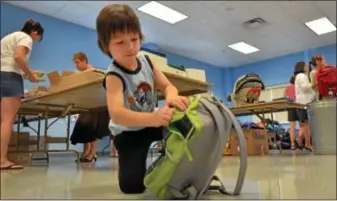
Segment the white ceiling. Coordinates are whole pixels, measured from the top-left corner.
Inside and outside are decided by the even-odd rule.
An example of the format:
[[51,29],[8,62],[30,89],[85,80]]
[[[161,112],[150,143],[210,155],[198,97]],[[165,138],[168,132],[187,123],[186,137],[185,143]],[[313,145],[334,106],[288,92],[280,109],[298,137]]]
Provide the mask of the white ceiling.
[[[159,46],[162,50],[198,60],[218,66],[231,67],[263,60],[329,44],[336,43],[336,32],[318,36],[305,26],[305,22],[323,17],[327,17],[336,25],[336,1],[161,1],[159,2],[189,16],[188,19],[173,25],[137,11],[146,40]],[[135,9],[150,1],[27,1],[5,1],[11,4],[83,26],[88,28],[95,29],[95,22],[98,12],[106,5],[112,3],[125,3]],[[226,46],[243,41],[260,49],[260,51],[249,55],[245,55],[230,49]],[[241,23],[256,17],[262,17],[268,24],[257,29],[245,29]]]

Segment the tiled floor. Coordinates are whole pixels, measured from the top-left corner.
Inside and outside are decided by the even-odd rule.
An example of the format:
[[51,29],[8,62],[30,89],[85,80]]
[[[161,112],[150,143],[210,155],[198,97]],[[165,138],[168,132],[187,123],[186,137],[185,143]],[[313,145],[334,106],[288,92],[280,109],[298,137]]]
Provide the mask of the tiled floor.
[[[112,159],[108,157],[100,157],[96,163],[77,166],[74,162],[74,156],[69,156],[51,155],[51,161],[49,165],[41,162],[32,166],[27,167],[22,171],[13,171],[1,172],[1,199],[150,199],[154,197],[147,193],[140,195],[128,196],[121,194],[118,187],[117,178],[118,165],[116,159]],[[204,199],[336,199],[336,155],[330,156],[321,156],[309,154],[294,155],[289,155],[280,156],[251,156],[248,160],[248,166],[245,183],[241,195],[234,197],[222,195],[216,192],[209,193],[205,195]],[[238,170],[239,159],[236,157],[225,157],[220,165],[217,173],[224,182],[228,190],[234,187]]]

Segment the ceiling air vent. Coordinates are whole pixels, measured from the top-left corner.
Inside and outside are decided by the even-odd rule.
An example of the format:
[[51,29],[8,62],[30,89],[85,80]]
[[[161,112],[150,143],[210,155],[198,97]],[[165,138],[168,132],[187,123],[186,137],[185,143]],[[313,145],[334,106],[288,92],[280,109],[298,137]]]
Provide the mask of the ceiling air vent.
[[261,27],[266,25],[267,24],[265,20],[259,17],[257,18],[255,18],[247,21],[243,23],[243,27],[247,29],[257,29]]

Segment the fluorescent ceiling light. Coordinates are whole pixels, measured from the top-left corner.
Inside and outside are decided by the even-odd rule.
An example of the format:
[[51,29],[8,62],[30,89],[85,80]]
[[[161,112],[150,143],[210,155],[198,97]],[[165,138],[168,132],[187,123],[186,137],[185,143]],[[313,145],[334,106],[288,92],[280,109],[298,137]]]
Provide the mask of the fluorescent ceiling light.
[[305,23],[307,27],[308,27],[314,32],[318,35],[320,35],[328,33],[335,31],[336,31],[336,26],[329,20],[325,17],[323,18],[322,18],[308,22]]
[[138,8],[138,10],[147,14],[165,21],[169,23],[174,24],[187,18],[189,17],[185,15],[178,12],[174,10],[155,1],[152,1]]
[[240,43],[236,43],[228,46],[228,47],[233,49],[244,54],[248,54],[253,53],[258,51],[260,50],[255,47],[243,42],[238,42]]

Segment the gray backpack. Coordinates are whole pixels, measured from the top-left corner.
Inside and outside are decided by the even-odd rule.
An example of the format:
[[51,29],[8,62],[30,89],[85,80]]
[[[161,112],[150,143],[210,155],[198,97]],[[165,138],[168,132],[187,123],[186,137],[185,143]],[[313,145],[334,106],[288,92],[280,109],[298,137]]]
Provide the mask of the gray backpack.
[[259,102],[259,98],[262,90],[266,89],[265,88],[263,81],[259,76],[259,75],[253,73],[249,73],[242,76],[237,79],[234,85],[233,92],[227,96],[227,100],[234,103],[234,106],[243,106],[249,104],[257,103]]
[[[174,115],[170,124],[167,129],[167,134],[163,143],[163,153],[148,169],[144,182],[148,190],[160,199],[197,199],[208,190],[218,190],[224,194],[229,194],[218,177],[214,175],[219,164],[223,157],[223,152],[233,125],[237,132],[240,148],[240,156],[241,164],[239,172],[238,179],[233,195],[238,195],[243,185],[247,166],[246,143],[242,130],[231,111],[221,103],[215,99],[201,98],[196,96],[192,96],[188,98],[190,103],[188,110],[183,112],[177,110]],[[212,186],[210,185],[213,180],[217,180],[220,184],[219,186]]]

